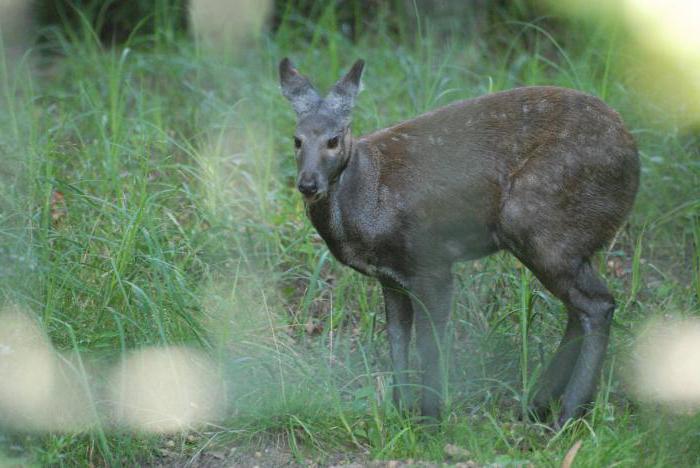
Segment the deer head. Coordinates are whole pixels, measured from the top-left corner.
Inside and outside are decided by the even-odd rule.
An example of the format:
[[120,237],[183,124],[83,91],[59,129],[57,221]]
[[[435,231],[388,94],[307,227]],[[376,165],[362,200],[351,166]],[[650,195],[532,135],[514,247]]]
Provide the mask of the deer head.
[[297,186],[308,202],[313,202],[323,198],[344,169],[350,156],[351,136],[350,132],[351,112],[360,89],[361,76],[364,66],[364,60],[357,60],[348,73],[335,84],[325,98],[321,98],[308,79],[299,73],[288,58],[284,58],[279,65],[279,70],[282,93],[290,102],[297,115],[297,122],[294,140],[295,153],[298,171]]

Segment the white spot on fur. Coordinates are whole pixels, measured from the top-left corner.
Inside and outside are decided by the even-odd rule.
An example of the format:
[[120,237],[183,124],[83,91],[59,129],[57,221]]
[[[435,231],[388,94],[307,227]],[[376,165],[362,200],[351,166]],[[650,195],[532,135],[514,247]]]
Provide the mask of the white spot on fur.
[[456,241],[447,241],[446,246],[447,250],[450,256],[455,257],[459,257],[463,254],[462,249],[461,243]]

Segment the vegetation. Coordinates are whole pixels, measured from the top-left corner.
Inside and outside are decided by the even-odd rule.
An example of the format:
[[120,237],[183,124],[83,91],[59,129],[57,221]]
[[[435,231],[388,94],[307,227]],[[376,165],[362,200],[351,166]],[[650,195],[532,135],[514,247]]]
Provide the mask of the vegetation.
[[[194,43],[177,29],[177,21],[163,21],[154,34],[129,36],[121,46],[105,47],[98,39],[91,16],[81,15],[77,25],[47,32],[49,40],[14,67],[0,61],[0,292],[5,303],[23,304],[35,313],[57,349],[79,355],[91,370],[98,407],[104,369],[132,348],[180,343],[205,350],[226,377],[228,410],[217,423],[178,436],[150,436],[114,429],[107,421],[81,433],[15,431],[0,428],[0,456],[55,466],[165,464],[276,451],[299,463],[405,459],[507,465],[557,466],[576,441],[582,441],[575,466],[645,465],[690,466],[700,463],[698,416],[667,414],[633,399],[625,377],[635,334],[651,316],[696,316],[700,311],[700,136],[680,129],[632,88],[620,66],[624,59],[614,24],[577,25],[536,19],[526,22],[499,18],[477,38],[443,34],[422,17],[408,28],[389,28],[389,11],[378,9],[373,30],[349,40],[330,2],[311,23],[290,9],[281,11],[279,28],[249,40],[225,55]],[[638,141],[643,168],[641,190],[630,222],[597,261],[618,301],[610,355],[593,413],[556,434],[542,424],[518,421],[518,412],[561,335],[565,320],[563,307],[511,256],[500,254],[457,267],[457,297],[450,333],[450,401],[442,427],[425,427],[391,408],[389,364],[381,296],[377,283],[337,264],[309,223],[294,185],[295,167],[291,154],[294,116],[278,89],[277,62],[287,54],[325,90],[357,56],[367,60],[365,87],[353,117],[356,136],[450,102],[517,86],[545,83],[575,88],[600,96],[620,112]]]

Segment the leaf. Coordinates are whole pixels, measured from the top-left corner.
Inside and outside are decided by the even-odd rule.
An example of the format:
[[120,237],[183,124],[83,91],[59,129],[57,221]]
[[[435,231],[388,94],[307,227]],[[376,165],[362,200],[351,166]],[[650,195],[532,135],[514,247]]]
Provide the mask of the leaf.
[[574,444],[568,451],[565,456],[561,464],[561,468],[570,468],[572,465],[577,453],[582,445],[582,440],[577,440]]
[[319,334],[323,331],[324,327],[322,322],[311,319],[309,319],[305,326],[305,329],[308,335],[315,335]]
[[55,190],[51,193],[50,204],[50,213],[52,221],[56,223],[66,216],[67,212],[67,207],[65,202],[65,198],[62,192]]
[[617,278],[622,278],[625,274],[624,265],[622,260],[618,257],[614,257],[607,261],[607,271],[612,274]]
[[462,447],[452,444],[447,444],[442,448],[446,456],[453,459],[466,459],[470,456],[470,452],[466,449]]

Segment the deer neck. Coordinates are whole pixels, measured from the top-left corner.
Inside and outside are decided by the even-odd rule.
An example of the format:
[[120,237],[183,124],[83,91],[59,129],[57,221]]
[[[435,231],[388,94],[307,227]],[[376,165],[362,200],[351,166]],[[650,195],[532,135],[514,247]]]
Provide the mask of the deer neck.
[[373,152],[368,150],[365,144],[353,138],[348,145],[348,157],[343,169],[330,185],[326,196],[317,202],[307,205],[307,213],[312,223],[326,243],[333,254],[342,261],[346,255],[343,252],[343,244],[356,240],[359,235],[354,225],[362,220],[364,212],[369,208],[368,203],[377,198],[371,194],[376,192],[376,161]]

